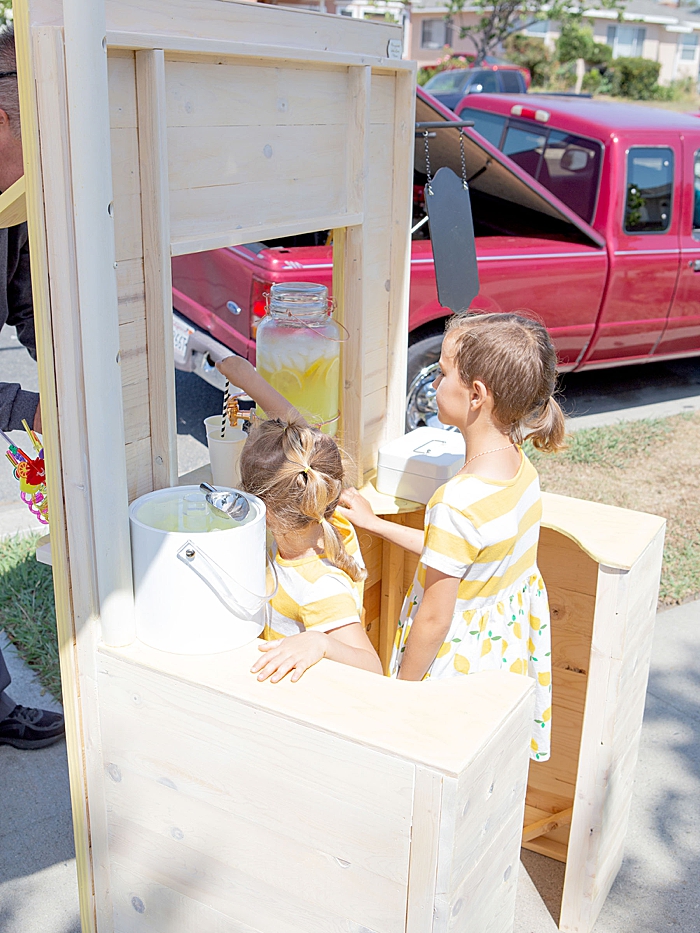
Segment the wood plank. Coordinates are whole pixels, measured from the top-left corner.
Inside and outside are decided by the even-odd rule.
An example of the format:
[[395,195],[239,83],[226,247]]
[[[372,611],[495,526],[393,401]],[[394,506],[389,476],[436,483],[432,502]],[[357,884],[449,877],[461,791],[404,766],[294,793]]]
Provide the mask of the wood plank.
[[148,359],[146,337],[146,320],[136,320],[136,321],[119,326],[119,340],[120,344],[119,357],[122,386],[126,386],[148,382]]
[[565,535],[575,535],[575,541],[595,562],[628,571],[638,560],[649,543],[665,526],[665,520],[659,516],[548,493],[543,493],[543,527],[559,531]]
[[121,50],[109,49],[108,54],[108,70],[110,127],[115,128],[131,127],[135,129],[137,125],[137,113],[134,52],[130,50]]
[[173,235],[171,242],[171,255],[176,256],[210,250],[278,237],[294,235],[332,229],[339,226],[351,227],[363,224],[363,214],[347,214],[342,212],[301,218],[282,224],[275,222],[250,226],[239,225],[231,226],[228,221],[208,225],[203,221],[199,230],[194,233],[184,233],[179,236]]
[[[92,739],[99,734],[95,670],[96,646],[100,634],[95,609],[98,604],[86,440],[87,433],[80,329],[64,51],[62,30],[52,27],[30,31],[28,5],[16,4],[15,17],[18,75],[28,196],[33,298],[48,485],[51,508],[52,561],[64,709],[81,925],[84,933],[92,933],[111,918],[101,762],[93,753]],[[39,124],[43,149],[39,149]]]
[[385,541],[383,546],[382,567],[382,597],[380,619],[379,655],[384,672],[388,674],[396,635],[400,612],[406,590],[404,586],[404,564],[405,552],[401,547]]
[[405,432],[405,397],[407,373],[411,239],[414,142],[415,102],[415,74],[411,72],[399,72],[395,79],[393,146],[393,176],[390,243],[391,251],[389,283],[387,385],[388,408],[380,445]]
[[248,133],[255,128],[262,130],[282,126],[305,126],[308,131],[316,126],[347,126],[351,106],[347,93],[348,71],[343,67],[327,68],[311,67],[306,63],[276,67],[260,60],[204,60],[197,62],[173,60],[166,54],[167,127],[213,128],[238,127],[238,142],[248,146]]
[[433,915],[437,886],[438,851],[444,776],[429,769],[416,768],[413,801],[413,811],[409,876],[409,886],[405,929],[406,933],[430,933],[433,929]]
[[537,562],[546,585],[581,594],[595,596],[598,578],[598,564],[589,555],[583,554],[577,544],[570,538],[559,531],[544,526],[541,528]]
[[174,363],[172,329],[172,279],[171,275],[168,158],[165,121],[166,101],[164,56],[162,50],[136,52],[136,72],[138,111],[138,147],[142,194],[141,205],[144,252],[144,268],[146,311],[146,323],[153,483],[155,489],[177,485],[177,436]]
[[523,843],[528,842],[542,836],[546,835],[563,826],[569,826],[572,818],[573,808],[568,808],[524,826],[522,839]]
[[119,324],[131,323],[137,320],[145,320],[145,289],[143,263],[142,257],[117,264],[117,280],[119,315]]
[[254,916],[263,901],[267,903],[269,925],[297,930],[317,926],[316,916],[331,922],[350,916],[371,928],[402,932],[406,898],[406,879],[392,879],[374,872],[372,862],[348,861],[312,844],[305,835],[288,834],[283,825],[263,826],[253,805],[246,814],[233,813],[184,792],[179,793],[157,781],[120,765],[121,782],[108,782],[108,805],[113,850],[126,852],[130,861],[141,863],[144,877],[168,879],[171,886],[226,914],[235,912],[238,917]]
[[0,194],[0,228],[6,228],[26,222],[27,218],[27,210],[25,193],[26,189],[25,177],[23,175],[8,188]]
[[151,443],[150,436],[125,445],[125,452],[128,480],[128,496],[129,502],[153,490]]
[[381,590],[381,581],[377,581],[374,585],[369,588],[365,587],[364,604],[365,617],[364,618],[364,627],[372,644],[377,652],[379,648],[380,616]]
[[160,48],[165,49],[171,56],[178,53],[184,58],[189,58],[193,55],[221,58],[253,58],[264,61],[270,65],[296,63],[361,67],[367,66],[377,68],[389,74],[399,71],[412,71],[415,66],[402,60],[388,60],[383,57],[370,55],[366,51],[359,53],[304,49],[298,50],[288,45],[273,45],[259,42],[253,43],[236,42],[218,38],[193,38],[135,31],[108,30],[106,35],[107,43],[110,49],[150,50]]

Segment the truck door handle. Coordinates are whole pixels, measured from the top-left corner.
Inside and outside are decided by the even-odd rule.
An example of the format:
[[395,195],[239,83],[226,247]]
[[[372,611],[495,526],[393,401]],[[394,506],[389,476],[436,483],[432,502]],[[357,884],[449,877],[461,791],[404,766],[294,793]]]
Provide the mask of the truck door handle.
[[695,273],[700,272],[700,260],[690,260],[688,263],[689,268]]

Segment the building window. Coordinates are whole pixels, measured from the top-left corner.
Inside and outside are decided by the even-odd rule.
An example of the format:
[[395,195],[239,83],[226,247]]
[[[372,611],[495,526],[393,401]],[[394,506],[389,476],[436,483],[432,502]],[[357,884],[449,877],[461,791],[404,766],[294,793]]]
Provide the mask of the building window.
[[683,34],[679,35],[679,42],[680,60],[685,61],[693,61],[695,60],[698,43],[698,35],[690,33],[692,34]]
[[549,31],[549,20],[538,20],[530,24],[522,31],[528,36],[542,38],[544,39]]
[[446,46],[451,46],[452,42],[452,27],[443,18],[439,19],[426,19],[421,22],[421,47],[425,49],[441,49]]
[[628,26],[607,26],[607,44],[611,46],[613,50],[613,58],[628,57],[641,57],[643,53],[643,46],[647,29]]

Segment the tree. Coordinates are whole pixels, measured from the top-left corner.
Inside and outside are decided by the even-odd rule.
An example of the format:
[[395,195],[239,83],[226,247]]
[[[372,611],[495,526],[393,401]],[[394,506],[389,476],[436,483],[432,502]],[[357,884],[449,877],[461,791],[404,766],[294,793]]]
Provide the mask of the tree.
[[12,0],[0,0],[0,27],[12,19]]
[[[448,0],[447,20],[460,28],[460,38],[468,37],[474,45],[477,63],[483,61],[487,55],[491,54],[511,35],[524,29],[538,21],[553,20],[563,25],[581,23],[587,5],[581,0],[553,0],[547,5],[534,0]],[[623,0],[599,0],[597,7],[616,11],[621,14],[623,7]],[[477,14],[477,22],[467,25],[460,24],[459,19],[466,11]]]

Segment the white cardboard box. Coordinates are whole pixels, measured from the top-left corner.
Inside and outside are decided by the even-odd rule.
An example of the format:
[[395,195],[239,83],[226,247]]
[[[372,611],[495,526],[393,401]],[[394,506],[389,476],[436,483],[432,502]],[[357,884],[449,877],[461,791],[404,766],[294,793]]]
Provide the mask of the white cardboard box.
[[379,449],[376,486],[379,492],[426,504],[437,489],[453,477],[464,464],[466,453],[464,439],[460,433],[422,426],[386,444]]

